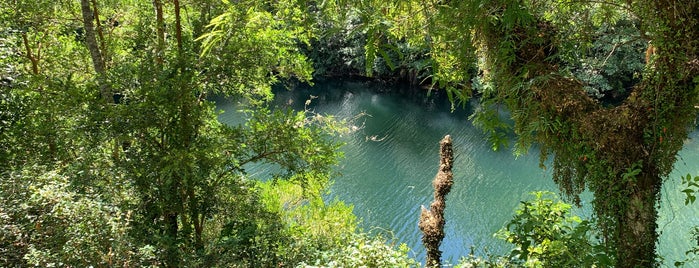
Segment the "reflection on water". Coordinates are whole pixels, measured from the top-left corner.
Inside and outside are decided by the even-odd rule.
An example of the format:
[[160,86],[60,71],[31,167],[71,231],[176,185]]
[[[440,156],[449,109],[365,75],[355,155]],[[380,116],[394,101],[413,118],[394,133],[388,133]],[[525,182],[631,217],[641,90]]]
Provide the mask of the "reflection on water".
[[[454,166],[454,186],[447,197],[445,237],[441,247],[444,260],[454,263],[474,247],[476,255],[484,255],[486,247],[490,253],[502,254],[510,250],[508,245],[492,236],[509,220],[520,201],[527,198],[530,191],[547,190],[557,192],[557,186],[552,182],[550,173],[538,168],[538,155],[534,150],[528,155],[515,158],[510,151],[493,152],[480,131],[474,128],[467,118],[472,106],[450,113],[449,104],[437,98],[430,98],[421,92],[409,97],[404,93],[381,93],[380,88],[370,89],[360,83],[321,83],[312,88],[278,92],[275,101],[278,105],[302,109],[311,95],[318,96],[306,107],[320,113],[348,119],[362,113],[368,114],[357,123],[363,127],[351,135],[343,137],[345,157],[338,168],[342,176],[335,179],[330,196],[354,204],[355,214],[363,220],[362,226],[365,230],[387,234],[408,245],[414,250],[415,257],[424,262],[424,254],[417,225],[421,205],[428,206],[432,199],[432,180],[437,171],[439,140],[448,133],[452,136],[456,158]],[[694,139],[698,137],[694,132],[682,151],[675,171],[663,190],[662,209],[659,226],[662,232],[659,252],[670,264],[684,257],[684,253],[694,242],[689,240],[689,229],[699,223],[698,215],[699,205],[685,207],[679,176],[688,173],[699,175],[699,146]],[[218,107],[230,111],[220,115],[220,120],[227,123],[240,122],[230,105],[223,103]],[[589,204],[575,211],[585,217],[590,215]]]

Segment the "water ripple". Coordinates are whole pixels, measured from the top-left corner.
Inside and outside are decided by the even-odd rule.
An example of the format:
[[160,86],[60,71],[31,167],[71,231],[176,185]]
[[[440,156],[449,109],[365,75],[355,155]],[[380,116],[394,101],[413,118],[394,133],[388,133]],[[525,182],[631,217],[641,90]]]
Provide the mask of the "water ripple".
[[[558,191],[547,173],[538,168],[538,155],[533,153],[515,159],[510,151],[493,152],[485,140],[485,136],[466,119],[467,111],[459,110],[450,114],[447,105],[426,110],[422,104],[394,95],[384,95],[350,84],[345,86],[351,91],[343,91],[335,85],[331,88],[316,87],[307,91],[285,93],[280,99],[298,98],[310,95],[320,96],[313,109],[342,118],[351,118],[366,111],[369,115],[364,118],[364,128],[343,139],[346,158],[342,160],[340,172],[344,175],[336,179],[331,189],[333,196],[355,205],[355,214],[363,220],[362,227],[366,230],[389,230],[398,241],[409,245],[418,259],[424,262],[424,254],[417,225],[421,205],[428,206],[433,197],[432,180],[437,171],[439,141],[445,134],[451,134],[455,148],[454,185],[452,191],[447,197],[446,216],[446,236],[442,245],[443,257],[453,263],[461,256],[468,254],[471,247],[475,247],[477,254],[483,255],[486,247],[491,253],[503,253],[510,249],[508,245],[493,236],[512,216],[520,201],[529,197],[528,192],[539,190]],[[664,205],[658,226],[664,226],[658,251],[670,260],[678,260],[691,245],[688,237],[689,227],[699,224],[699,206]],[[672,174],[672,178],[689,173],[699,175],[699,144],[689,141],[682,152],[677,171]],[[664,204],[683,204],[678,180],[666,182]],[[236,115],[223,115],[219,119],[225,123],[238,122]],[[589,208],[580,210],[589,215]],[[691,139],[698,138],[695,132]],[[233,106],[222,106],[228,110]]]

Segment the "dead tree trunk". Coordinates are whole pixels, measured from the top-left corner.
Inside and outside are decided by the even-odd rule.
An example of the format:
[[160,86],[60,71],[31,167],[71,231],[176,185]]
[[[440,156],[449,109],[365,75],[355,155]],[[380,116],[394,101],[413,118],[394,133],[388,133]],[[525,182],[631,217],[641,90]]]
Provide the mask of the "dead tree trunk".
[[433,182],[434,190],[434,200],[430,206],[430,210],[427,210],[423,205],[418,225],[423,234],[422,240],[427,252],[426,267],[439,267],[441,264],[441,252],[439,248],[444,236],[444,227],[445,223],[444,214],[446,196],[449,192],[453,183],[453,176],[452,172],[453,158],[452,142],[450,136],[446,135],[440,143],[440,162],[439,169]]

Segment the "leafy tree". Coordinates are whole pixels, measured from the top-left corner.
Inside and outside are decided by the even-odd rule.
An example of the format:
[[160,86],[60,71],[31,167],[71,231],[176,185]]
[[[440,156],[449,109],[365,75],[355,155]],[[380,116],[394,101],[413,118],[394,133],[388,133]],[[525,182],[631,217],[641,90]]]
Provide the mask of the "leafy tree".
[[395,245],[393,241],[382,236],[371,236],[357,231],[357,219],[352,213],[352,206],[337,200],[326,202],[320,196],[312,197],[307,196],[303,187],[290,181],[280,181],[266,183],[261,186],[263,196],[273,196],[277,198],[265,198],[265,205],[272,211],[279,211],[289,226],[288,230],[291,235],[290,244],[284,252],[283,260],[298,267],[357,267],[361,266],[378,267],[414,267],[418,265],[416,261],[408,257],[409,250],[405,244]]
[[[271,112],[264,108],[265,101],[271,98],[271,85],[282,79],[294,76],[307,80],[310,75],[309,66],[296,47],[299,38],[303,38],[303,28],[290,23],[300,14],[294,7],[282,2],[264,3],[258,1],[226,3],[217,8],[224,13],[213,18],[200,46],[191,33],[205,31],[201,29],[187,31],[179,13],[184,11],[175,0],[174,5],[153,1],[156,14],[142,18],[137,28],[150,30],[153,35],[143,41],[144,49],[136,53],[143,64],[121,70],[120,82],[128,91],[124,92],[125,104],[117,106],[114,111],[120,122],[111,129],[115,139],[122,139],[128,146],[122,146],[123,154],[116,164],[133,182],[139,197],[139,218],[136,228],[143,243],[155,245],[164,251],[163,265],[178,266],[188,263],[186,255],[208,252],[204,238],[208,222],[220,211],[236,208],[224,199],[232,197],[221,190],[227,187],[240,187],[240,178],[245,176],[244,164],[262,162],[279,165],[288,177],[304,185],[312,177],[327,178],[335,159],[335,146],[320,130],[321,125],[307,120],[305,113]],[[242,98],[256,107],[245,127],[228,127],[216,121],[213,103],[205,99],[207,93],[216,93]],[[246,228],[260,224],[257,218],[236,216],[220,229],[220,236],[230,236],[239,231],[230,228]],[[262,216],[272,221],[261,225],[270,228],[252,229],[255,240],[274,229],[274,216]],[[250,206],[237,206],[256,215],[265,215],[264,210],[255,209],[255,200]],[[239,244],[243,247],[275,247],[273,236],[268,244]],[[137,81],[136,86],[129,89],[128,80]],[[312,187],[322,187],[322,181],[315,180]],[[251,251],[247,259],[264,253]],[[176,38],[166,39],[168,32]],[[255,194],[242,191],[241,195]]]
[[[271,84],[294,77],[304,80],[310,78],[310,66],[296,46],[303,41],[304,27],[296,21],[303,14],[290,2],[181,3],[177,0],[145,2],[114,1],[102,2],[85,0],[79,3],[40,1],[8,1],[19,5],[2,4],[2,31],[11,34],[4,40],[2,64],[11,71],[0,95],[2,100],[2,146],[2,174],[4,182],[21,181],[17,189],[3,183],[2,197],[10,197],[21,189],[18,199],[28,210],[2,206],[3,226],[19,226],[2,237],[17,237],[22,241],[37,232],[31,228],[43,218],[41,230],[54,230],[56,235],[33,238],[29,242],[12,243],[5,261],[41,265],[56,263],[81,266],[106,264],[103,257],[112,254],[125,265],[187,266],[219,263],[222,245],[235,256],[247,252],[246,260],[253,260],[273,250],[283,250],[286,239],[281,218],[263,206],[245,170],[251,162],[281,167],[279,178],[290,179],[317,195],[326,186],[337,158],[337,145],[325,126],[335,128],[332,118],[311,115],[305,112],[269,111],[264,101],[271,99]],[[246,125],[226,126],[217,121],[213,102],[206,97],[211,93],[226,95],[252,104]],[[194,40],[208,30],[217,31],[217,21],[229,26],[222,42],[202,42]],[[243,241],[232,244],[211,243],[250,230]],[[31,199],[33,189],[51,187],[53,195]],[[33,164],[43,167],[39,175],[15,175]],[[118,235],[110,233],[111,223],[124,218],[131,220],[119,223]],[[70,235],[81,230],[91,235],[75,241]],[[105,242],[111,238],[119,241],[122,252]],[[46,183],[42,174],[57,179],[56,185]],[[51,207],[65,207],[62,213],[52,212]],[[279,257],[269,259],[261,265],[268,266]],[[204,28],[212,18],[216,18],[209,28]]]
[[[524,148],[534,141],[542,145],[542,159],[553,153],[554,179],[566,195],[577,196],[586,186],[595,194],[593,205],[606,241],[621,267],[649,266],[655,264],[657,201],[663,180],[671,171],[677,151],[681,148],[693,118],[697,92],[696,82],[691,81],[698,75],[696,38],[698,34],[696,15],[699,10],[697,3],[663,2],[632,3],[625,7],[631,12],[644,19],[639,26],[659,51],[646,67],[642,80],[636,85],[628,98],[618,106],[606,107],[597,103],[581,92],[581,84],[558,71],[554,48],[557,44],[555,26],[523,8],[510,11],[506,8],[500,13],[503,18],[502,28],[488,26],[483,28],[485,55],[494,71],[493,80],[500,85],[495,98],[507,104],[515,120],[515,130],[520,136],[519,147]],[[521,21],[507,25],[505,19],[509,12],[521,17]],[[669,10],[682,7],[687,13],[676,13]]]

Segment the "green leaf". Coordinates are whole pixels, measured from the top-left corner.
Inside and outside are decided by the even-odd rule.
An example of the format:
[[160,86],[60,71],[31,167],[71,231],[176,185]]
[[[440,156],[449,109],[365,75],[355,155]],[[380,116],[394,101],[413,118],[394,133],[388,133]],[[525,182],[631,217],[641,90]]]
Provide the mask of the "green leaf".
[[384,60],[391,70],[394,70],[396,67],[389,55],[382,49],[378,50],[378,51]]

